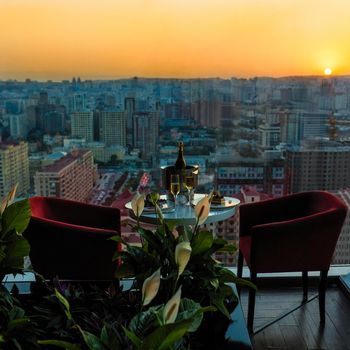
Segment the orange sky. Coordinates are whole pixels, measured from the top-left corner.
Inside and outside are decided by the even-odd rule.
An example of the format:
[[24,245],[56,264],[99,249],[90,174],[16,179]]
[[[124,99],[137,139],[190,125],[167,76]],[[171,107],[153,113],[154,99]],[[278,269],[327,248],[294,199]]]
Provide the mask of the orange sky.
[[134,76],[187,77],[239,76],[244,77],[266,75],[270,76],[322,74],[324,68],[330,66],[335,74],[350,74],[350,0],[124,0],[0,0],[0,79],[14,78],[61,79],[79,75],[82,79],[95,78],[113,78]]

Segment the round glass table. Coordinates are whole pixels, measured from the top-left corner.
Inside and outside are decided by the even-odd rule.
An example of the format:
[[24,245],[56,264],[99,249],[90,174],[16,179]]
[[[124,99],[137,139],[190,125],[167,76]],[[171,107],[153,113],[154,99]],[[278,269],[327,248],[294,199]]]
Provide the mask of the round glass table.
[[[196,225],[196,218],[194,208],[192,205],[184,204],[177,204],[174,210],[172,202],[168,202],[162,211],[164,216],[164,220],[168,223],[173,223],[177,225]],[[237,207],[241,203],[238,199],[231,197],[225,197],[225,205],[212,205],[207,219],[203,224],[208,224],[220,221],[223,221],[228,219],[234,215]],[[151,224],[157,224],[157,217],[154,208],[148,208],[146,207],[139,219],[141,222]],[[129,210],[129,216],[135,219],[135,215],[131,209],[131,202],[128,202],[125,207]],[[204,197],[204,194],[195,194],[193,201],[194,204]]]

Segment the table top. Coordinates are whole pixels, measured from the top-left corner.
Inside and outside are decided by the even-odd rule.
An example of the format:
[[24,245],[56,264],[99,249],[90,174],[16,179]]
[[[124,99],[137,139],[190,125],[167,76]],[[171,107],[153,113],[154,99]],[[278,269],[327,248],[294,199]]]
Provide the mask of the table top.
[[[185,225],[193,225],[196,223],[196,219],[195,212],[193,207],[186,204],[177,204],[175,210],[169,211],[163,211],[164,218],[165,222]],[[220,221],[223,221],[228,219],[234,215],[237,207],[241,203],[238,199],[230,197],[225,197],[225,200],[230,203],[228,206],[222,207],[218,206],[214,207],[211,207],[208,217],[204,224],[208,224]],[[144,211],[140,217],[140,221],[146,223],[153,224],[157,224],[157,219],[156,214],[152,211]],[[195,194],[193,202],[196,203],[202,198],[204,197],[204,194]],[[131,217],[136,218],[131,209],[131,202],[126,204],[126,208],[128,208]]]

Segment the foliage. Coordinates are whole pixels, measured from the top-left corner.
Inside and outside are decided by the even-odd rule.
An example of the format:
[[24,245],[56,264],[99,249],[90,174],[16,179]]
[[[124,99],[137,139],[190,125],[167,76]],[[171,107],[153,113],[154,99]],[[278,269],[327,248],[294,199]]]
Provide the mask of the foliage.
[[[222,239],[215,238],[210,232],[199,229],[199,223],[203,221],[208,213],[208,198],[196,210],[198,220],[194,228],[186,227],[180,235],[171,225],[164,224],[162,213],[157,204],[158,195],[150,195],[161,225],[154,231],[147,230],[137,225],[132,228],[142,237],[142,247],[130,246],[119,237],[112,238],[126,244],[126,251],[116,254],[116,259],[122,257],[123,263],[119,269],[116,277],[135,277],[133,289],[125,291],[116,283],[104,286],[67,284],[54,280],[52,285],[42,280],[36,284],[37,290],[28,296],[20,296],[16,298],[0,285],[0,349],[46,349],[60,348],[72,350],[112,350],[151,349],[157,350],[168,349],[190,349],[193,341],[197,341],[196,332],[201,326],[204,312],[214,314],[217,309],[229,319],[228,305],[235,300],[235,295],[227,283],[244,283],[229,270],[221,266],[212,256],[216,252],[234,253],[236,248]],[[28,200],[12,203],[15,193],[15,188],[2,202],[0,214],[1,223],[0,240],[0,276],[9,273],[23,271],[23,257],[29,254],[29,245],[22,235],[30,220],[30,208]],[[134,202],[135,211],[139,216],[143,208],[142,199],[138,196]]]
[[29,201],[26,199],[13,203],[15,195],[16,187],[1,201],[0,218],[0,278],[2,281],[6,274],[12,273],[21,272],[23,268],[23,260],[24,256],[28,256],[30,247],[26,239],[22,235],[28,224],[30,219],[30,208]]
[[[120,278],[129,277],[135,277],[135,288],[140,290],[144,281],[157,269],[161,268],[162,283],[154,303],[163,304],[169,299],[178,286],[182,284],[182,295],[204,305],[213,305],[229,319],[230,315],[226,305],[234,303],[237,299],[231,287],[227,283],[245,284],[255,288],[252,284],[239,278],[231,271],[223,266],[212,257],[216,253],[224,253],[233,254],[237,248],[223,239],[214,237],[211,232],[199,229],[198,221],[203,221],[201,217],[202,210],[195,208],[198,217],[197,224],[194,228],[185,226],[179,236],[174,226],[166,224],[163,219],[155,202],[155,211],[159,214],[160,224],[155,231],[145,229],[137,225],[131,228],[140,235],[142,240],[142,246],[133,246],[124,241],[119,236],[113,239],[126,245],[126,250],[116,253],[115,259],[122,257],[122,268],[118,269],[116,277]],[[180,276],[179,267],[175,253],[178,246],[184,242],[188,242],[192,251],[189,259]]]
[[[1,202],[0,213],[0,281],[3,280],[6,274],[15,273],[20,273],[23,269],[24,257],[29,255],[29,245],[26,239],[22,235],[28,224],[30,219],[30,208],[28,199],[14,202],[16,190],[16,185]],[[23,309],[19,304],[17,300],[12,297],[5,287],[0,284],[0,348],[18,349],[22,349],[24,343],[27,349],[36,348],[36,338],[41,332],[37,329],[35,323],[30,320]]]

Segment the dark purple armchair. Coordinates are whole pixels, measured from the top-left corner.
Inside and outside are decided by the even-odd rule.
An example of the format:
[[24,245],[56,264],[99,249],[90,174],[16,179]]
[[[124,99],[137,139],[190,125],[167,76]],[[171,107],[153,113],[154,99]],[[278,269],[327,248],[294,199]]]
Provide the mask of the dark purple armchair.
[[[322,191],[310,191],[254,203],[245,204],[240,207],[240,233],[238,267],[237,274],[241,278],[244,258],[249,268],[251,281],[256,284],[258,273],[289,272],[302,272],[304,301],[307,297],[307,285],[308,271],[320,271],[319,298],[320,321],[325,323],[325,294],[328,271],[339,235],[347,213],[347,208],[343,202],[333,194]],[[255,302],[255,290],[250,288],[249,293],[247,325],[249,332],[253,332],[253,325]]]
[[30,202],[32,213],[31,220],[24,234],[31,246],[30,257],[34,271],[49,279],[57,276],[61,279],[70,280],[114,280],[114,274],[119,262],[112,261],[114,253],[121,247],[114,241],[109,240],[110,237],[120,234],[120,214],[119,209],[114,208],[91,205],[73,201],[49,197],[31,197]]

